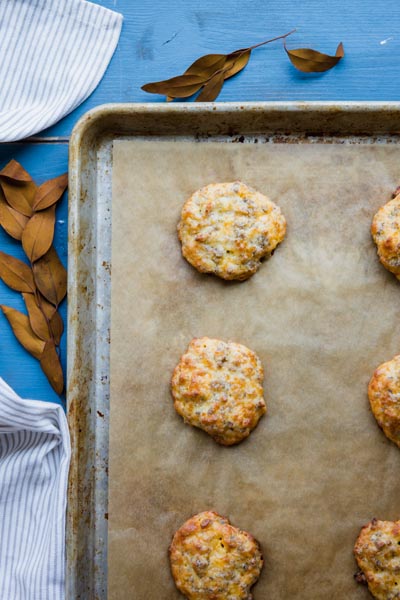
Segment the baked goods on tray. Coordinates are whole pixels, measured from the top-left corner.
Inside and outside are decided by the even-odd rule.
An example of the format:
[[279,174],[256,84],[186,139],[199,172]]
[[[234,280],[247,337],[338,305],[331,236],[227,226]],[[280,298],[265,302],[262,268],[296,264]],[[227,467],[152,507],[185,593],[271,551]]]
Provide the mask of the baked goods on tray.
[[369,399],[372,411],[379,425],[388,438],[400,447],[400,354],[392,359],[380,365],[375,371],[369,383],[368,392]]
[[384,267],[393,273],[400,279],[400,194],[398,193],[395,197],[380,208],[375,215],[372,222],[371,233],[376,244],[379,258]]
[[251,433],[266,410],[266,406],[263,395],[263,370],[260,360],[252,350],[241,344],[203,337],[193,339],[174,370],[171,383],[171,388],[176,411],[184,418],[185,422],[204,430],[220,444],[227,446],[239,443]]
[[354,554],[360,570],[355,577],[358,582],[367,584],[372,596],[379,600],[396,600],[400,598],[400,521],[382,521],[374,519],[362,528],[354,547]]
[[171,569],[176,586],[189,600],[251,600],[252,596],[250,590],[259,578],[263,565],[263,559],[259,544],[252,535],[231,525],[228,519],[223,517],[212,511],[206,511],[193,516],[182,525],[175,534],[169,549]]
[[241,182],[237,181],[228,183],[215,183],[208,185],[193,193],[183,207],[177,233],[182,245],[182,253],[188,262],[201,272],[214,274],[226,280],[245,280],[257,271],[263,259],[270,255],[285,236],[286,228],[286,221],[279,207],[261,193]]

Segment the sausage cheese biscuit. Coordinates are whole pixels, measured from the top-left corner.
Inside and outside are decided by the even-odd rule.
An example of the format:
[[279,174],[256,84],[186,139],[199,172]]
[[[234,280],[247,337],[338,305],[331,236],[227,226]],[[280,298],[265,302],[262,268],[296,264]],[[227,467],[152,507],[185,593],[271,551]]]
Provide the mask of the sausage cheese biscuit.
[[263,258],[269,256],[285,236],[286,222],[279,207],[262,194],[241,182],[211,184],[195,192],[187,201],[183,207],[177,233],[182,245],[182,254],[199,272],[212,273],[226,280],[245,280],[257,271]]
[[228,519],[221,516],[214,512],[208,511],[198,514],[187,520],[175,534],[169,549],[172,574],[178,590],[190,600],[252,600],[250,589],[259,578],[263,565],[263,559],[259,544],[250,534],[231,525]]
[[377,250],[379,258],[384,267],[393,273],[400,279],[400,193],[381,207],[375,215],[372,222],[371,231],[374,240],[377,246]]
[[369,383],[368,392],[369,399],[372,411],[379,425],[388,438],[400,447],[400,355],[396,355],[393,359],[382,364],[375,371]]
[[367,583],[370,592],[377,600],[400,600],[400,521],[382,521],[374,519],[362,528],[354,547],[354,553],[360,572],[355,575],[356,580],[361,583]]
[[257,424],[260,418],[266,411],[266,405],[263,396],[263,370],[260,360],[254,352],[241,344],[203,337],[192,339],[186,352],[181,358],[173,373],[171,386],[175,409],[185,422],[204,430],[220,444],[228,446],[238,443],[248,436]]

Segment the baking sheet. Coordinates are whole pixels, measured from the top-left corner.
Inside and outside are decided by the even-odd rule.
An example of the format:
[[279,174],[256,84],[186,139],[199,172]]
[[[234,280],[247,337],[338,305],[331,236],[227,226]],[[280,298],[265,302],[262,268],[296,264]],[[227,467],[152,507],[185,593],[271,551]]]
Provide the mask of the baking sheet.
[[[379,430],[369,410],[366,388],[375,366],[399,352],[398,320],[400,283],[379,265],[369,231],[372,215],[398,185],[400,149],[395,145],[197,143],[186,141],[145,141],[139,139],[114,142],[113,167],[110,468],[109,473],[109,599],[168,600],[181,598],[170,576],[167,550],[173,533],[190,515],[209,508],[228,516],[234,524],[251,532],[262,544],[266,564],[254,592],[255,599],[368,598],[367,590],[353,582],[354,562],[351,551],[360,527],[374,516],[383,519],[400,518],[400,452]],[[264,192],[281,206],[289,224],[286,239],[255,276],[243,283],[227,283],[195,271],[181,257],[175,229],[182,204],[194,190],[210,182],[240,179]],[[268,412],[248,440],[233,448],[218,447],[208,435],[184,424],[173,408],[169,390],[170,374],[192,337],[205,335],[242,342],[258,353],[266,370],[265,390]]]

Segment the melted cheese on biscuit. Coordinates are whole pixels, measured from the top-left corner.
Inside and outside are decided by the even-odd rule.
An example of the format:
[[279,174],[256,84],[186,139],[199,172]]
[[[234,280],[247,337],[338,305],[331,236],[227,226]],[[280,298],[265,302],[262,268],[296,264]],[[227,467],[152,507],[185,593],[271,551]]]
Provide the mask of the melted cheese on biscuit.
[[205,430],[218,442],[224,445],[236,444],[248,436],[266,410],[263,394],[263,370],[259,359],[256,354],[243,345],[204,337],[192,340],[186,352],[182,357],[174,372],[172,379],[172,391],[175,408],[187,423]]
[[258,269],[262,258],[269,255],[284,238],[286,229],[286,222],[279,208],[265,196],[241,182],[211,184],[195,192],[183,207],[178,232],[182,245],[183,256],[200,272],[213,273],[225,279],[246,279]]
[[263,565],[263,561],[259,545],[251,535],[231,525],[227,519],[210,510],[198,514],[189,519],[174,535],[170,548],[170,558],[172,573],[178,589],[190,600],[251,600],[250,589],[258,579]]
[[369,384],[368,394],[372,411],[379,425],[383,430],[387,437],[400,447],[400,355],[397,355],[391,360],[384,363],[377,368]]
[[371,228],[371,232],[374,240],[377,246],[378,255],[381,262],[388,270],[392,272],[400,279],[400,194],[380,208],[374,217]]
[[381,521],[374,519],[362,529],[354,548],[355,557],[359,567],[362,571],[370,592],[377,600],[400,600],[400,521]]

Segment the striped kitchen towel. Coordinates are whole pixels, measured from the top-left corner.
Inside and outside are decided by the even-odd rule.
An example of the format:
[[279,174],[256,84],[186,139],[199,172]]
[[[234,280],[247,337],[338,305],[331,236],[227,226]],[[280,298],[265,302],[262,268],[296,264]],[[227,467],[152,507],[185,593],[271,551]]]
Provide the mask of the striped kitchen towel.
[[70,452],[69,432],[65,414],[61,406],[53,403],[21,399],[0,377],[0,600],[62,600],[65,596],[65,523],[66,497]]
[[97,4],[81,0],[0,0],[0,142],[15,141],[32,135],[54,124],[84,101],[96,88],[104,74],[117,45],[122,25],[122,16]]

